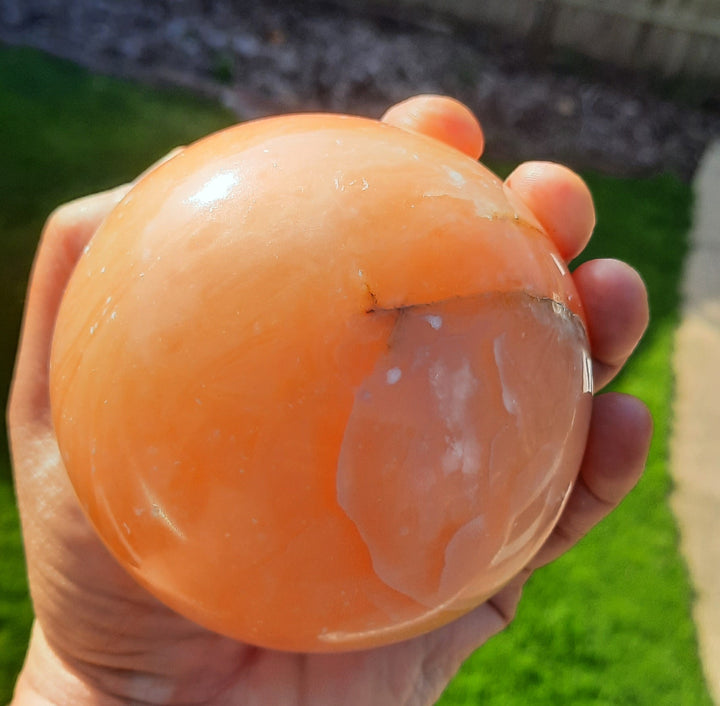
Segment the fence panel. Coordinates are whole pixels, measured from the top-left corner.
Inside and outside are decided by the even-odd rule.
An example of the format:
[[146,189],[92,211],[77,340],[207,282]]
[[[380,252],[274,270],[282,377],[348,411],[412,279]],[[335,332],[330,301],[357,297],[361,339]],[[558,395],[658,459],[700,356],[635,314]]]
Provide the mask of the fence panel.
[[[495,26],[539,44],[547,43],[553,46],[571,48],[591,57],[631,68],[657,70],[669,76],[694,75],[720,79],[720,0],[559,0],[367,0],[371,6],[393,8],[399,4],[408,7],[420,7],[456,16],[461,19]],[[338,0],[356,8],[357,0]]]

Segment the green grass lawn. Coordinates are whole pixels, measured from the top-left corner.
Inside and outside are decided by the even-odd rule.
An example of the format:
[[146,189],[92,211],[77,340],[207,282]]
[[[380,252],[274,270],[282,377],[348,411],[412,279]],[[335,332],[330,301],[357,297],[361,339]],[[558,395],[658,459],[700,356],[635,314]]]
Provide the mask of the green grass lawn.
[[[646,477],[623,506],[572,553],[533,576],[514,625],[471,658],[443,697],[442,704],[546,705],[619,704],[711,706],[700,668],[690,610],[691,593],[684,565],[677,552],[677,530],[666,501],[670,487],[667,464],[672,382],[670,355],[678,307],[678,284],[685,250],[691,196],[689,187],[672,177],[627,180],[587,174],[598,208],[598,227],[587,257],[618,257],[629,261],[643,274],[650,288],[652,324],[639,352],[614,388],[637,394],[649,404],[657,426]],[[0,253],[0,394],[4,400],[8,385],[26,279],[43,219],[59,202],[128,180],[171,148],[233,121],[221,108],[184,96],[153,91],[89,74],[65,63],[25,50],[0,48],[0,123],[4,128],[0,151]],[[31,617],[17,519],[7,457],[0,448],[0,703],[8,700],[25,649]]]

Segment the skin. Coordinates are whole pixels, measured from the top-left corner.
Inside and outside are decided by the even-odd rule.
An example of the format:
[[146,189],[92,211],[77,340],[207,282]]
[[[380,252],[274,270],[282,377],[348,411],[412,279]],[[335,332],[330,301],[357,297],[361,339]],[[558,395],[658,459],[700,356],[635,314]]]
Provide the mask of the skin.
[[[323,704],[418,706],[434,703],[466,657],[512,622],[524,583],[531,573],[567,551],[618,504],[637,482],[644,467],[652,431],[649,412],[638,399],[614,393],[595,396],[590,432],[580,476],[560,522],[540,552],[517,578],[484,604],[462,618],[434,632],[394,645],[359,652],[329,655],[279,653],[240,643],[207,631],[171,611],[133,582],[105,550],[83,515],[61,463],[50,420],[48,364],[54,322],[65,285],[82,250],[108,212],[131,187],[126,185],[64,205],[52,214],[44,230],[32,274],[8,414],[12,452],[32,597],[36,616],[25,664],[18,681],[12,706],[136,704],[280,705]],[[585,308],[593,353],[596,392],[616,375],[639,342],[648,322],[647,295],[640,276],[626,264],[611,259],[586,262],[573,275]],[[568,260],[584,249],[595,221],[590,192],[579,177],[560,165],[533,162],[520,165],[507,180],[507,187],[533,210]],[[420,96],[389,109],[385,121],[440,138],[476,158],[483,150],[483,135],[476,118],[457,102],[437,96]]]

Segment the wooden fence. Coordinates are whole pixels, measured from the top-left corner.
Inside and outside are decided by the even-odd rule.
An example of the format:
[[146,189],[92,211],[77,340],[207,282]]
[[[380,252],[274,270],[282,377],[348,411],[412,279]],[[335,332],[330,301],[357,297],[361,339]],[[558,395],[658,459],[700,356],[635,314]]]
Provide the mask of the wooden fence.
[[[537,47],[567,47],[590,57],[630,68],[655,70],[669,77],[690,76],[720,79],[720,0],[368,0],[368,4],[383,7],[421,8],[477,23],[488,24],[523,37]],[[358,0],[340,0],[357,8]]]

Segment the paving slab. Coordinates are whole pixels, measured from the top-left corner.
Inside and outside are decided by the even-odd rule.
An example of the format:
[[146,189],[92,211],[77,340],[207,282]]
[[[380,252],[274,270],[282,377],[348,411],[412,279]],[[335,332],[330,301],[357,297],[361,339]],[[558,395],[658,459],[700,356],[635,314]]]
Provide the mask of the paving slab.
[[720,706],[720,140],[711,145],[704,156],[694,180],[695,199],[689,256],[685,265],[681,321],[676,334],[674,357],[675,385],[674,416],[670,463],[674,486],[671,502],[680,530],[682,550],[686,559],[696,594],[692,612],[697,626],[700,654],[710,691],[716,705]]

